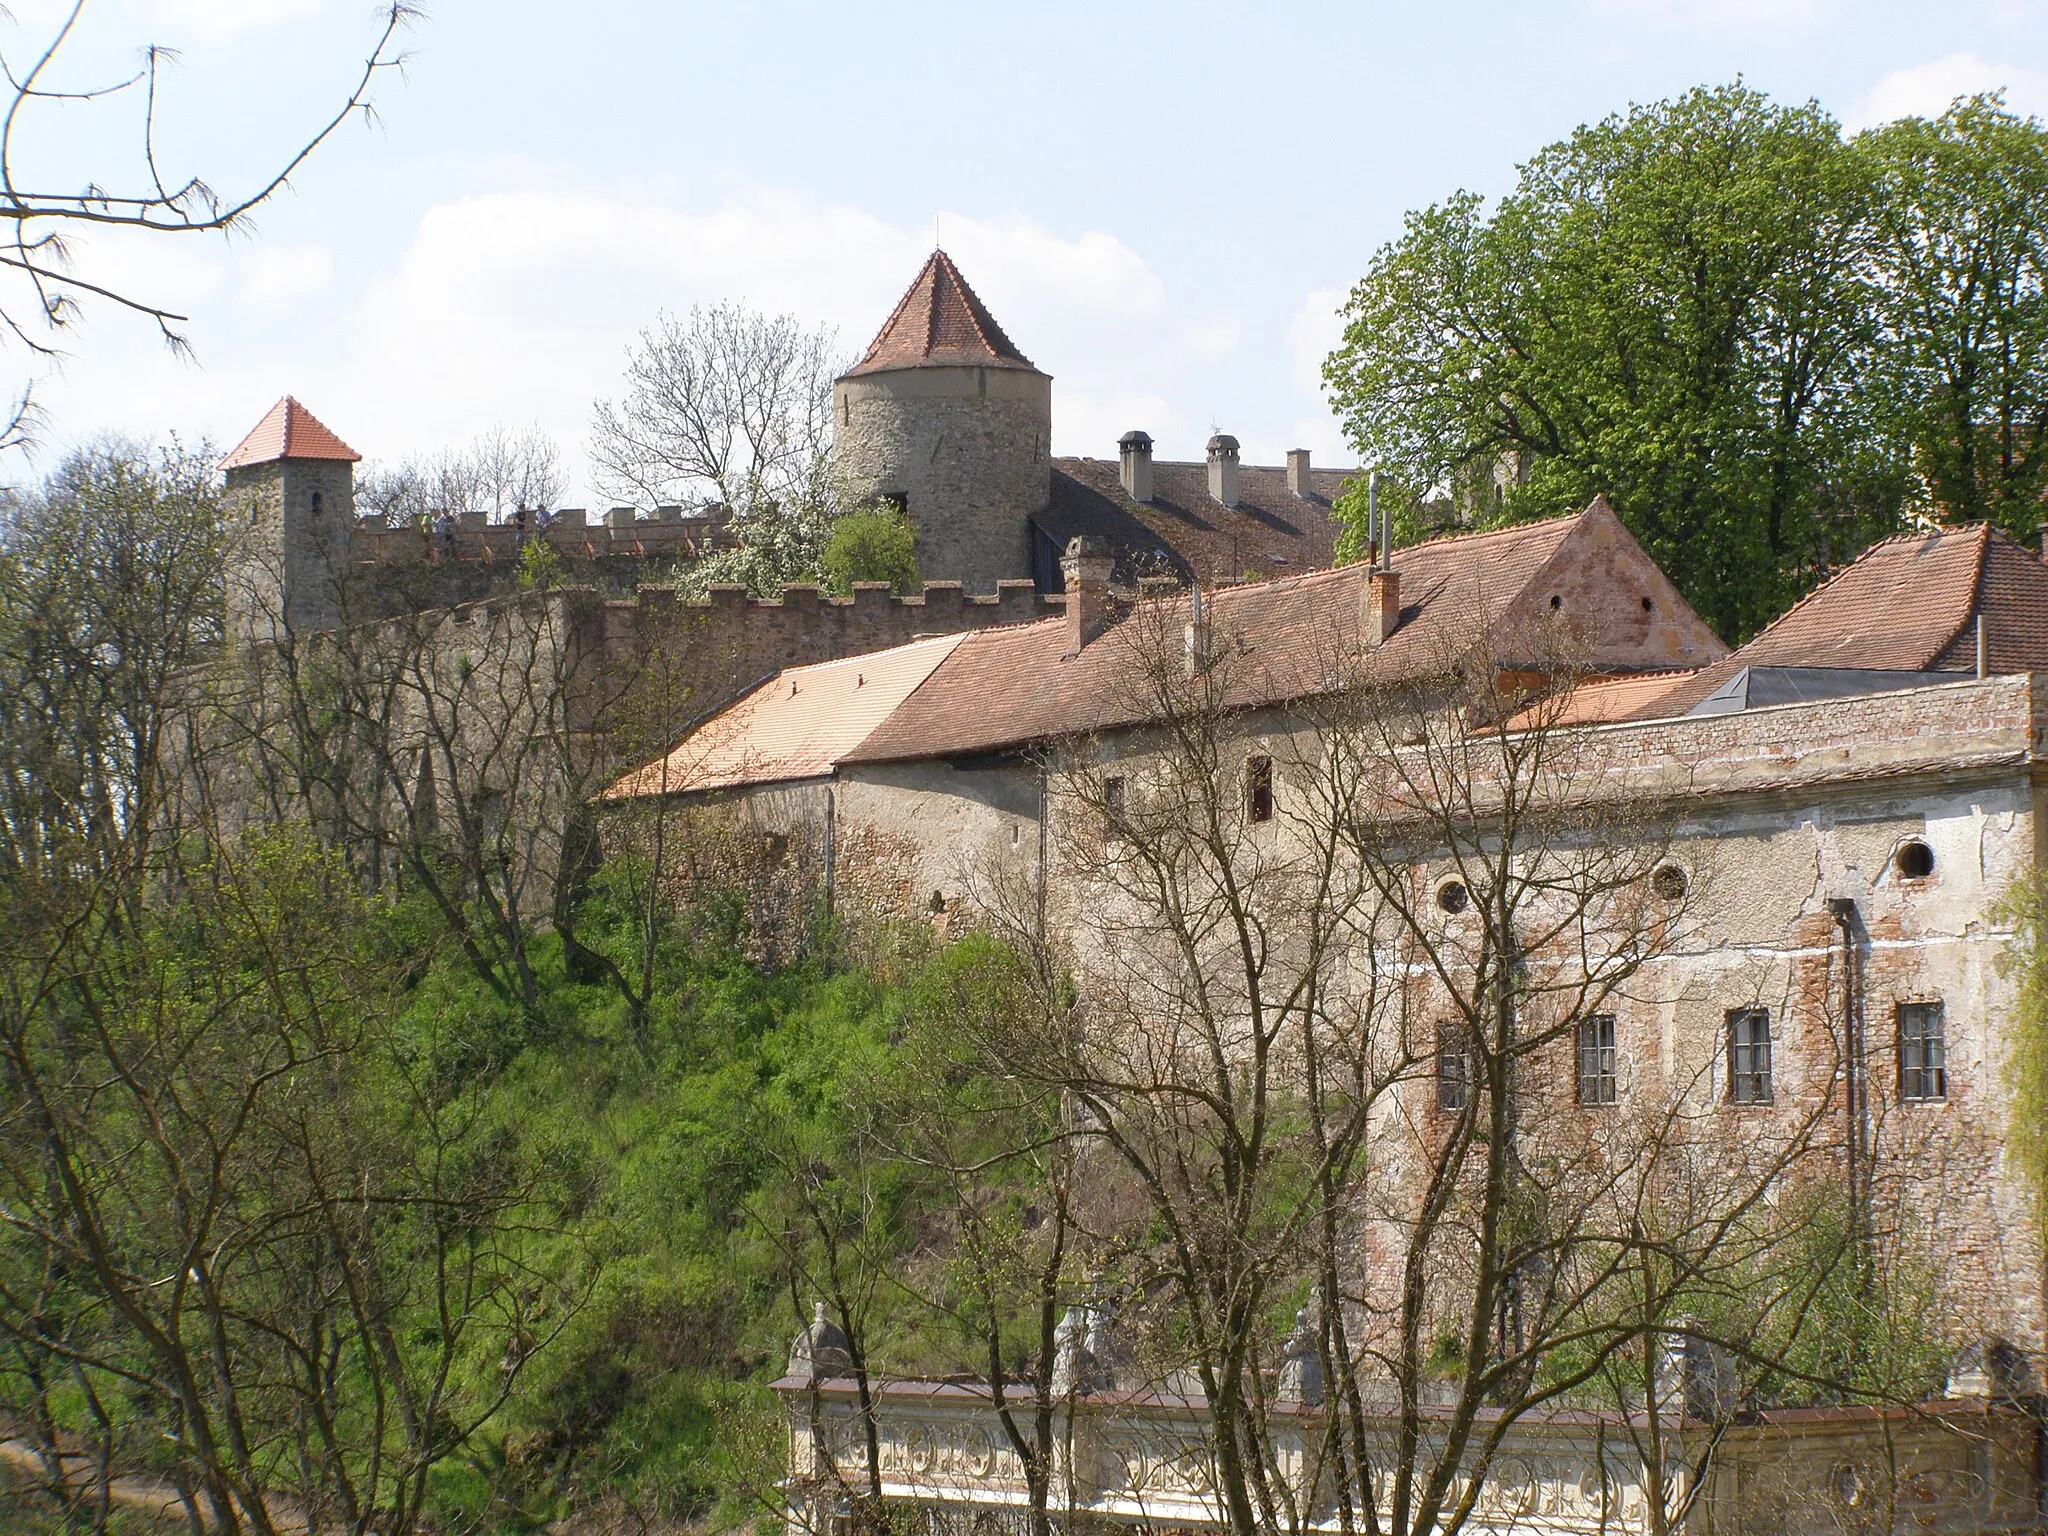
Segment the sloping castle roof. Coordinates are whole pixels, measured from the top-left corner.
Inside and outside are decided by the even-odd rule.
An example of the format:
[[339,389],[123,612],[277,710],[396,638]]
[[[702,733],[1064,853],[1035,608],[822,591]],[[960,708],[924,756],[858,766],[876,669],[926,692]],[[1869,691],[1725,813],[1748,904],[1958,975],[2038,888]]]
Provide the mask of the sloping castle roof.
[[663,756],[632,771],[603,792],[602,800],[620,800],[825,777],[921,685],[966,636],[955,634],[915,641],[877,652],[791,668],[720,712]]
[[1077,536],[1105,537],[1121,552],[1119,575],[1126,582],[1146,574],[1173,574],[1206,582],[1261,580],[1327,568],[1333,563],[1337,531],[1331,504],[1357,472],[1350,469],[1312,469],[1310,496],[1298,496],[1289,488],[1285,468],[1247,465],[1239,471],[1239,503],[1228,508],[1210,496],[1206,463],[1155,460],[1151,501],[1140,504],[1124,490],[1116,461],[1063,457],[1053,459],[1049,503],[1030,519],[1060,548]]
[[894,370],[933,366],[974,366],[1036,370],[1000,327],[944,251],[935,249],[862,358],[845,376],[852,377]]
[[1996,674],[2048,669],[2048,569],[2035,554],[1987,524],[1904,534],[1878,543],[1733,653],[1637,707],[1629,717],[1643,719],[1687,714],[1746,668],[1826,668],[1874,671],[1974,673],[1976,663],[1976,622],[1984,618],[1988,671]]
[[316,460],[357,462],[362,457],[289,395],[280,399],[218,467],[223,471],[281,460]]
[[[1357,676],[1390,679],[1427,674],[1481,638],[1559,610],[1589,622],[1594,632],[1592,665],[1613,671],[1703,664],[1726,650],[1688,607],[1602,499],[1575,516],[1415,545],[1393,556],[1402,601],[1400,626],[1379,646],[1362,652],[1358,625],[1365,572],[1358,566],[1215,590],[1204,598],[1216,646],[1232,653],[1224,706],[1249,709],[1309,697]],[[1148,634],[1178,633],[1190,600],[1184,595],[1141,600],[1120,624],[1071,655],[1065,617],[962,635],[858,742],[834,751],[838,765],[969,756],[1141,723],[1150,704],[1141,639]],[[777,755],[773,737],[684,741],[668,759],[712,752],[738,764]],[[607,798],[679,791],[654,773],[660,760],[622,778]],[[805,691],[787,696],[791,673],[763,685],[748,701],[775,698],[795,710]],[[830,695],[812,689],[816,730],[842,715]],[[743,771],[722,785],[771,782]],[[867,657],[869,668],[900,651]]]

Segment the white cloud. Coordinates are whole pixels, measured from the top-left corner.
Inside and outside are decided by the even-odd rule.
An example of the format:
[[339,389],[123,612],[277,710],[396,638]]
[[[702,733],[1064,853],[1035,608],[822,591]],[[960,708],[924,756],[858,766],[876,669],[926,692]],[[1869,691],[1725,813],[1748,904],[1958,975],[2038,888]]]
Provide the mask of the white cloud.
[[[708,208],[687,206],[665,187],[580,185],[531,166],[492,168],[482,191],[431,206],[375,270],[360,272],[319,245],[181,245],[175,272],[139,266],[155,253],[138,247],[115,273],[191,310],[200,368],[164,356],[151,332],[102,308],[78,357],[45,396],[69,436],[106,428],[200,431],[231,443],[280,393],[293,392],[363,453],[384,460],[467,439],[494,423],[543,426],[579,461],[594,398],[616,391],[627,345],[659,312],[727,299],[836,326],[842,353],[857,357],[930,250],[930,228],[903,228],[855,207],[753,188]],[[1174,456],[1199,455],[1209,403],[1189,380],[1234,376],[1245,333],[1237,316],[1174,304],[1159,274],[1131,247],[1104,231],[1065,234],[1015,214],[982,220],[944,216],[944,244],[1017,344],[1055,377],[1055,452],[1111,456],[1121,432],[1142,425]],[[1302,409],[1293,396],[1268,413],[1277,426]]]
[[[1343,322],[1338,312],[1348,293],[1342,288],[1318,288],[1308,293],[1287,327],[1286,336],[1292,378],[1306,397],[1323,399],[1322,368],[1326,358],[1342,339]],[[1332,464],[1351,462],[1354,456],[1334,416],[1325,408],[1297,418],[1291,425],[1292,446],[1309,446],[1318,462]]]
[[1854,130],[1907,116],[1937,116],[1958,97],[2005,88],[2009,107],[2023,114],[2048,113],[2048,72],[1992,62],[1975,54],[1959,52],[1923,64],[1890,72],[1846,114],[1845,125]]
[[272,315],[287,315],[300,311],[310,301],[326,294],[332,286],[334,260],[325,246],[254,245],[239,253],[239,295],[243,302]]

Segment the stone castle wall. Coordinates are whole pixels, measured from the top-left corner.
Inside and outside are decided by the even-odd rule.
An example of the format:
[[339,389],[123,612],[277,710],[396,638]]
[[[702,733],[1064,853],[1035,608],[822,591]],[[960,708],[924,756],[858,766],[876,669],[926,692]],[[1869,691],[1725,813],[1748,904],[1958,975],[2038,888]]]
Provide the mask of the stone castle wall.
[[1031,576],[1028,518],[1047,504],[1050,485],[1050,378],[1022,369],[927,367],[844,378],[835,387],[834,474],[849,505],[880,497],[899,497],[916,532],[920,568],[929,578],[965,581],[978,591],[988,591],[996,581]]
[[614,674],[621,666],[646,671],[650,656],[659,653],[668,695],[689,702],[674,721],[678,737],[685,720],[700,719],[785,668],[884,649],[918,638],[1034,621],[1063,612],[1063,599],[1040,597],[1029,580],[1001,581],[993,595],[970,595],[954,582],[928,582],[919,596],[898,596],[885,583],[857,583],[850,598],[827,597],[816,586],[792,585],[777,599],[754,599],[740,586],[714,586],[705,600],[682,601],[669,589],[646,588],[630,598],[606,598],[594,591],[575,594],[574,606],[585,652],[610,658]]

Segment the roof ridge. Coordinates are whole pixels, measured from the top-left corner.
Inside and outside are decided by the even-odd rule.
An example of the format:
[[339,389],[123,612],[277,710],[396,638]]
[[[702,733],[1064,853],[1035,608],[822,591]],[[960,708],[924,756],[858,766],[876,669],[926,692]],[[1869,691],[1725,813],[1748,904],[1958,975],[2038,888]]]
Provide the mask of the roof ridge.
[[1967,605],[1960,619],[1923,663],[1923,669],[1929,667],[1960,639],[1975,617],[1981,614],[1985,584],[1988,576],[1991,526],[1987,521],[1975,525],[1977,552]]

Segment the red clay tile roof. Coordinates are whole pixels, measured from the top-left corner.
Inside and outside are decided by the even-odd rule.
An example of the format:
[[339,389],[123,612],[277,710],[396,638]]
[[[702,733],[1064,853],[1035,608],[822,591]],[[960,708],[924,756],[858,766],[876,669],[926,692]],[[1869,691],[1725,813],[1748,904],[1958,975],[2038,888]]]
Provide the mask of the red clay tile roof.
[[841,757],[860,742],[916,689],[965,637],[958,634],[915,641],[882,651],[789,669],[711,718],[667,754],[622,776],[599,797],[611,801],[703,791],[740,785],[795,781],[828,775]]
[[2048,570],[2034,554],[1986,524],[1901,535],[1876,544],[1739,649],[1660,698],[1645,702],[1630,718],[1654,718],[1687,713],[1745,666],[1973,672],[1975,668],[1975,619],[1985,615],[1989,669],[1995,673],[2048,670]]
[[924,366],[974,366],[1034,369],[1029,360],[1015,347],[945,253],[936,249],[849,376]]
[[358,462],[361,457],[291,396],[281,398],[218,467],[223,470],[289,459]]
[[1559,707],[1549,702],[1534,705],[1510,719],[1509,728],[1590,725],[1616,722],[1638,716],[1646,707],[1693,676],[1696,668],[1593,679],[1572,688]]
[[1142,575],[1169,573],[1210,583],[1265,579],[1331,567],[1337,530],[1330,505],[1356,471],[1347,469],[1312,469],[1310,498],[1298,498],[1288,489],[1284,467],[1244,466],[1239,473],[1239,506],[1227,509],[1209,496],[1206,463],[1155,461],[1151,503],[1134,502],[1123,489],[1117,463],[1085,458],[1055,458],[1049,504],[1031,519],[1059,548],[1078,535],[1107,537],[1119,551],[1119,578],[1127,583]]
[[[1657,610],[1622,603],[1623,626],[1595,639],[1591,665],[1613,671],[1712,661],[1726,650],[1676,595],[1602,499],[1577,515],[1500,530],[1439,540],[1395,552],[1402,606],[1400,627],[1363,660],[1363,675],[1390,678],[1427,673],[1477,641],[1481,634],[1547,608],[1549,597],[1583,572],[1607,583],[1629,562]],[[1148,636],[1178,637],[1188,598],[1150,599],[1078,655],[1068,658],[1064,619],[970,634],[913,694],[842,762],[873,762],[971,754],[1136,723],[1147,713],[1142,652]],[[1207,594],[1213,648],[1230,655],[1223,705],[1240,709],[1306,697],[1361,674],[1358,629],[1362,570],[1353,566]]]

